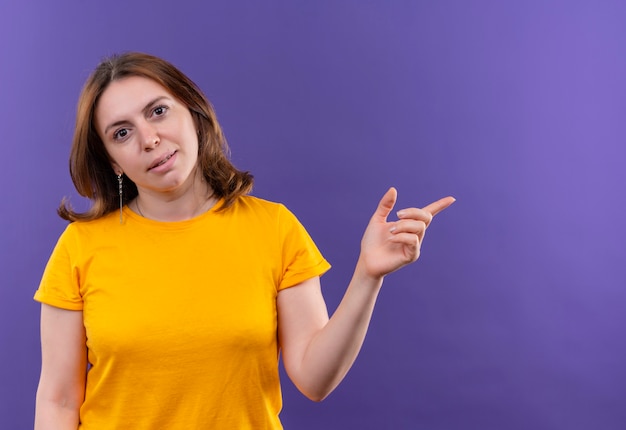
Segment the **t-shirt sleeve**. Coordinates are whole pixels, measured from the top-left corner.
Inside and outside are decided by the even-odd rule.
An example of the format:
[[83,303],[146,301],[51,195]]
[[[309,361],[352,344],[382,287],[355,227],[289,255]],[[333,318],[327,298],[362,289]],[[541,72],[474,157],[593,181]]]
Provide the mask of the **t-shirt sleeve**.
[[53,251],[44,271],[39,287],[34,296],[36,301],[56,307],[69,310],[82,310],[83,306],[83,301],[80,292],[78,272],[76,265],[76,261],[77,247],[71,223],[60,237]]
[[321,275],[331,268],[330,264],[326,261],[306,230],[294,215],[284,206],[280,204],[279,221],[280,236],[282,243],[282,252],[283,276],[277,290],[280,290],[294,286],[312,277]]

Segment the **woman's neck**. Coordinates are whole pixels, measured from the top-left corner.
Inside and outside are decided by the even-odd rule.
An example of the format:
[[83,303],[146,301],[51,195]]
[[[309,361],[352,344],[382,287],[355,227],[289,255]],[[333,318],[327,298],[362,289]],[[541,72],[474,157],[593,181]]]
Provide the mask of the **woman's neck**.
[[186,220],[194,218],[207,211],[217,203],[217,199],[208,183],[202,178],[197,178],[185,189],[166,193],[150,190],[140,190],[138,195],[129,206],[134,211],[143,217],[150,219],[169,222]]

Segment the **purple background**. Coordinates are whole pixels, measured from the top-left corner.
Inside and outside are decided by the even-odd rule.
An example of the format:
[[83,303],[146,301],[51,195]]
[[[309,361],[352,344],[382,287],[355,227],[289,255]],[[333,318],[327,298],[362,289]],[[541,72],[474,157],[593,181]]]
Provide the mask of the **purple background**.
[[322,280],[329,308],[334,310],[350,277],[363,228],[387,186],[398,186],[401,206],[423,204],[452,193],[459,201],[435,220],[427,236],[420,262],[388,277],[361,355],[343,384],[321,405],[308,401],[285,381],[283,421],[287,429],[626,429],[626,230],[625,226],[626,3],[622,1],[355,1],[86,1],[2,1],[0,5],[1,245],[0,276],[0,429],[30,429],[39,367],[38,304],[31,300],[48,257],[65,223],[54,214],[60,199],[67,194],[79,202],[68,175],[67,161],[77,96],[84,80],[103,55],[126,50],[148,51],[174,62],[203,88],[215,106],[239,167],[253,171],[257,179],[255,195],[283,202],[298,215],[334,267]]

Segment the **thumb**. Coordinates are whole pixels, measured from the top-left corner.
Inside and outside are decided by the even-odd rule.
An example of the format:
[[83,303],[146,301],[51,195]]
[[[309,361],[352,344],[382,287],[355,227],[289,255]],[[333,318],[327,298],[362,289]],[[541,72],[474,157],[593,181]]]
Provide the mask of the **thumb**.
[[397,198],[397,190],[392,186],[385,194],[380,201],[372,219],[379,222],[386,222],[387,218],[394,206],[396,202]]

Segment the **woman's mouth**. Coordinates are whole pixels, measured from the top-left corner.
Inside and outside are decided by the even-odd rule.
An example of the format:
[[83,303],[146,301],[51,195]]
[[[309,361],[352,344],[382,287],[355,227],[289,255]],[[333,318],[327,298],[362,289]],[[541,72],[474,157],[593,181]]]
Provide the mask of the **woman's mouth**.
[[152,170],[157,168],[163,165],[169,161],[176,153],[176,151],[173,152],[167,155],[161,159],[157,162],[150,166],[148,170]]

